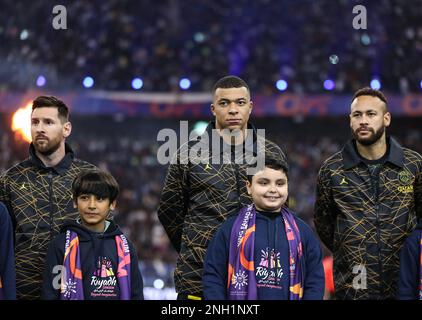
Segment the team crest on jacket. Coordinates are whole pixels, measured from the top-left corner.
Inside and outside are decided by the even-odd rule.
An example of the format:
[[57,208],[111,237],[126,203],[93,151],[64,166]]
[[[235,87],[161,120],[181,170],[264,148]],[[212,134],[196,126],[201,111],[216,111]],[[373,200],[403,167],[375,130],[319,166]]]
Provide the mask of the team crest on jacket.
[[399,180],[402,185],[406,185],[410,183],[412,179],[412,177],[411,173],[406,170],[401,170],[398,174],[398,178]]

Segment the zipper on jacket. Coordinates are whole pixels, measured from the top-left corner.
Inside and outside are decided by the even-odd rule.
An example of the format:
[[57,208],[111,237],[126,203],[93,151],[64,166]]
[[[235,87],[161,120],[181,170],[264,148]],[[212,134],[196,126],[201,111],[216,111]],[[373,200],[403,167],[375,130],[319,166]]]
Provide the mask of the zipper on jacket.
[[49,219],[50,237],[50,241],[54,240],[53,239],[53,221],[54,217],[53,204],[53,175],[51,171],[48,173],[49,189],[49,200],[50,212]]
[[232,164],[234,165],[234,169],[236,180],[237,193],[238,203],[238,209],[239,211],[242,207],[241,201],[240,186],[240,180],[239,175],[238,164],[236,164],[236,160],[235,149],[232,145],[231,150],[231,160],[233,161]]
[[376,224],[377,242],[378,260],[379,278],[379,282],[378,291],[381,298],[382,296],[382,278],[383,280],[382,274],[383,272],[381,256],[381,243],[380,226],[379,207],[380,209],[379,200],[379,174],[381,170],[381,167],[375,169],[374,175],[371,174],[371,178],[373,190],[375,206],[376,218]]

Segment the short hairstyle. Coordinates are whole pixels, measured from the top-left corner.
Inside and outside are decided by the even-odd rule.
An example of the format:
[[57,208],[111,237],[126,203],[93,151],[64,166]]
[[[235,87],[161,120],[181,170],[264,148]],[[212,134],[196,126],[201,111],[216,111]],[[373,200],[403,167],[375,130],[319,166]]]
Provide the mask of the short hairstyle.
[[387,111],[387,103],[388,105],[387,99],[383,93],[379,90],[373,89],[369,87],[364,87],[355,92],[354,97],[353,95],[352,103],[357,97],[362,96],[368,96],[377,97],[382,101],[385,103],[386,109]]
[[110,173],[100,170],[92,169],[94,170],[89,170],[83,171],[73,180],[72,187],[72,193],[74,201],[76,202],[78,196],[85,194],[92,194],[104,198],[108,198],[112,202],[116,199],[119,193],[119,186],[116,180]]
[[38,108],[48,107],[52,107],[57,108],[59,117],[62,123],[69,121],[69,110],[65,103],[61,100],[53,96],[38,96],[34,101],[33,99],[32,107],[32,111],[33,111]]
[[[276,159],[273,157],[266,155],[264,160],[263,162],[265,163],[264,167],[270,168],[276,170],[281,171],[285,173],[287,178],[288,178],[288,165],[285,161]],[[252,183],[252,179],[253,177],[256,173],[256,171],[255,170],[254,174],[248,175],[247,176],[249,183]],[[258,160],[257,163],[261,163]],[[255,167],[250,167],[253,168],[257,168]]]
[[230,75],[219,79],[214,85],[213,88],[213,94],[219,88],[225,88],[223,89],[233,88],[237,88],[246,87],[249,93],[250,91],[249,87],[247,84],[244,80],[236,76]]

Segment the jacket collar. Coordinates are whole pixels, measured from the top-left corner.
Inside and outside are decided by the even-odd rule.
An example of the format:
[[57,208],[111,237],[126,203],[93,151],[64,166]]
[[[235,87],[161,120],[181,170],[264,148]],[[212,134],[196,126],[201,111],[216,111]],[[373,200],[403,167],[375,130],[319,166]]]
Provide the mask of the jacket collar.
[[63,158],[56,166],[52,167],[46,167],[44,164],[36,154],[35,149],[32,142],[29,147],[29,153],[30,161],[33,165],[42,170],[48,171],[52,170],[56,172],[60,175],[64,175],[69,169],[72,163],[74,158],[74,154],[73,151],[70,146],[66,143],[65,146],[65,155]]
[[[356,148],[356,141],[353,139],[348,141],[342,149],[343,163],[345,169],[349,169],[356,166],[363,161],[359,155]],[[389,146],[389,152],[387,156],[386,161],[387,161],[401,168],[404,166],[404,156],[403,151],[401,146],[394,138],[387,136],[387,143]]]

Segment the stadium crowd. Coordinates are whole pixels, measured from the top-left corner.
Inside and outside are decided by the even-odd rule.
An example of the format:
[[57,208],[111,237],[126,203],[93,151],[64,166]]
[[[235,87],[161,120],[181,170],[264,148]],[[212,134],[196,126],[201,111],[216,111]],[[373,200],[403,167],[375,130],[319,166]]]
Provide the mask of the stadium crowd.
[[[216,80],[225,74],[235,74],[247,79],[253,92],[276,93],[275,83],[279,79],[286,79],[290,92],[311,94],[324,91],[323,82],[328,79],[334,80],[334,92],[347,93],[368,85],[373,77],[380,80],[384,90],[395,93],[419,92],[422,72],[422,66],[419,62],[422,51],[422,27],[420,20],[422,5],[421,0],[401,1],[392,0],[370,1],[327,0],[315,1],[274,1],[266,0],[230,2],[226,0],[212,1],[133,1],[125,0],[61,1],[67,12],[66,30],[55,30],[52,26],[54,1],[24,1],[2,0],[0,14],[0,61],[0,89],[25,89],[41,85],[51,89],[81,89],[84,77],[91,76],[94,80],[94,88],[108,90],[131,90],[131,82],[134,77],[142,78],[143,91],[166,92],[179,91],[179,80],[184,77],[190,78],[192,91],[207,91]],[[357,5],[364,5],[367,13],[367,29],[353,29],[353,20],[356,16],[352,9]]]

